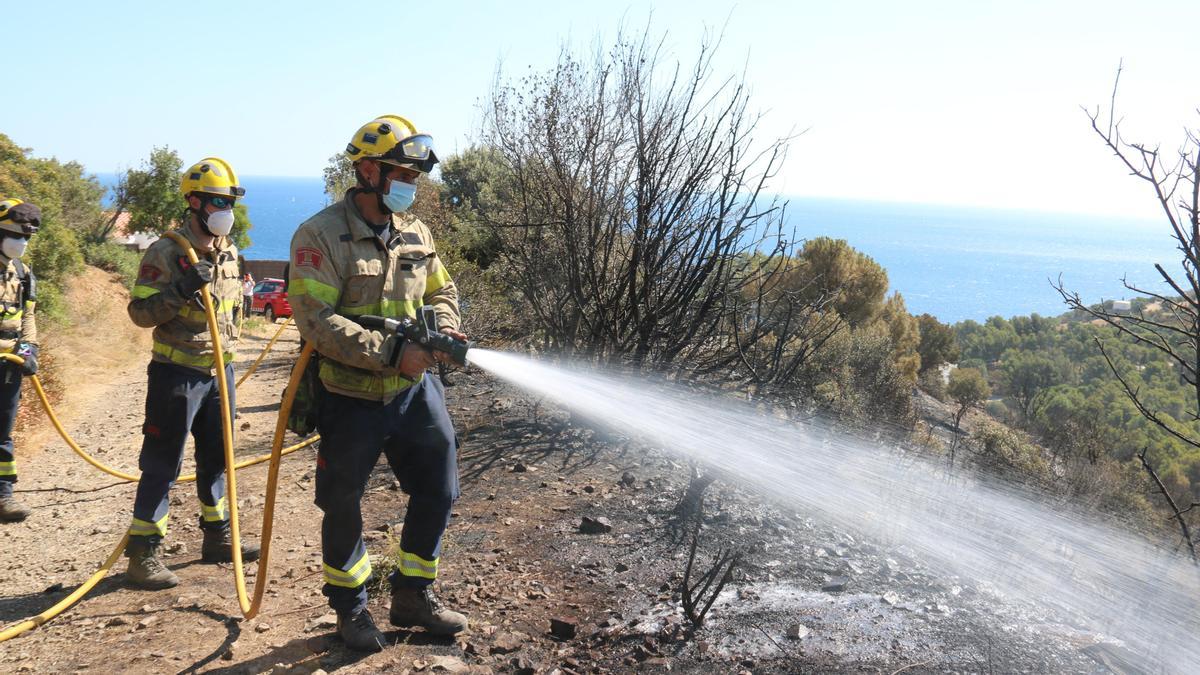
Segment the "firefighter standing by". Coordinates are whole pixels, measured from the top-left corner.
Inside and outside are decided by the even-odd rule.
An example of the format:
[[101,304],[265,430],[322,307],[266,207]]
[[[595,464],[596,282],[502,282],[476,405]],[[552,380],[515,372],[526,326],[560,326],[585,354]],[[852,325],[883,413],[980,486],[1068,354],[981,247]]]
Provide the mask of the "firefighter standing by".
[[387,115],[367,123],[355,135],[345,150],[354,167],[357,184],[345,197],[302,224],[292,239],[288,294],[300,333],[320,355],[319,376],[325,390],[315,422],[322,439],[316,471],[316,503],[322,510],[323,591],[338,616],[338,630],[348,647],[377,652],[385,642],[368,611],[366,583],[373,572],[362,537],[361,501],[369,476],[382,452],[409,496],[400,543],[400,558],[391,578],[390,623],[399,626],[424,626],[431,633],[450,636],[467,628],[466,616],[441,607],[430,586],[437,577],[442,539],[458,489],[456,442],[439,379],[423,375],[438,359],[427,348],[357,325],[355,316],[415,317],[422,304],[434,306],[439,330],[461,340],[456,287],[436,254],[431,231],[418,219],[405,213],[414,200],[418,176],[428,173],[437,161],[430,138],[402,117]]
[[[234,222],[233,205],[244,193],[232,168],[220,158],[206,158],[184,172],[180,189],[188,204],[183,223],[176,231],[192,244],[200,260],[192,266],[183,247],[166,236],[151,244],[143,258],[127,312],[137,326],[154,328],[152,358],[149,365],[144,438],[139,461],[141,471],[129,531],[127,580],[141,588],[158,589],[176,586],[180,580],[158,559],[159,546],[168,531],[169,490],[179,475],[188,434],[195,440],[196,485],[201,507],[200,526],[204,534],[201,557],[204,562],[227,562],[233,560],[225,487],[225,467],[219,394],[206,313],[199,290],[208,285],[224,347],[231,349],[237,338],[234,311],[242,301],[237,251],[228,237]],[[224,354],[227,381],[233,382],[232,353]],[[256,560],[257,547],[243,545],[243,560]],[[230,415],[235,409],[233,387],[229,388]]]
[[30,513],[29,509],[18,502],[13,495],[13,486],[17,478],[12,431],[19,404],[22,375],[36,375],[38,348],[34,310],[36,298],[36,282],[32,272],[20,259],[24,253],[30,237],[38,231],[40,224],[40,209],[19,199],[0,199],[0,309],[0,352],[15,353],[25,360],[20,367],[9,361],[0,362],[0,521],[12,522],[24,520]]

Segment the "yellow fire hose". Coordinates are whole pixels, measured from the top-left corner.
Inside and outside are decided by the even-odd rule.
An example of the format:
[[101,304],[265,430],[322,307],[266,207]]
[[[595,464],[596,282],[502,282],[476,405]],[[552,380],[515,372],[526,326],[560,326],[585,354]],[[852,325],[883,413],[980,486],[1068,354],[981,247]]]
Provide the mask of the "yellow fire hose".
[[236,383],[235,388],[241,386],[256,370],[266,355],[271,349],[284,330],[292,322],[292,317],[289,316],[279,328],[255,361]]
[[[103,472],[126,481],[137,482],[139,477],[110,467],[101,462],[82,449],[66,430],[59,419],[38,377],[34,375],[30,379],[49,419],[64,441],[76,454],[89,464]],[[273,346],[287,324],[285,321],[251,367],[238,381],[237,386],[241,385],[256,368]],[[263,463],[270,459],[271,454],[265,454],[242,461],[234,465],[235,470]],[[281,452],[281,456],[285,456],[310,445],[320,439],[315,435],[299,443],[285,448]],[[20,365],[23,361],[22,357],[9,353],[0,353],[0,360],[8,360]],[[176,482],[190,482],[196,479],[195,473],[179,477]]]
[[[228,390],[219,333],[210,293],[206,285],[201,290],[213,343],[221,404],[224,447],[227,470],[227,498],[229,503],[235,585],[241,610],[246,619],[257,616],[266,589],[274,508],[281,457],[319,440],[317,435],[286,449],[282,447],[286,424],[295,396],[297,385],[313,351],[312,343],[306,345],[293,369],[278,416],[270,454],[235,464],[233,460],[232,423],[228,406]],[[264,508],[259,567],[252,602],[247,596],[242,565],[236,490],[236,469],[259,463],[270,460],[266,500]],[[0,643],[13,638],[47,622],[74,604],[102,580],[124,551],[128,541],[126,533],[98,570],[73,592],[44,612],[0,631]],[[125,480],[136,481],[137,477],[113,470],[91,457],[72,440],[55,415],[37,377],[30,378],[53,424],[71,448],[94,467]],[[286,320],[249,370],[239,381],[238,386],[255,370],[287,325]],[[185,249],[192,264],[198,263],[198,259],[190,243],[177,233],[167,233]],[[19,364],[24,360],[14,355],[0,355]],[[179,478],[179,482],[196,479],[194,475]]]
[[[221,410],[222,434],[226,467],[234,466],[233,432],[222,340],[208,284],[201,286],[201,296],[205,308],[217,380]],[[226,470],[226,496],[229,505],[232,563],[234,571],[235,588],[242,613],[247,619],[257,614],[258,603],[252,604],[247,594],[240,539],[236,470]],[[264,527],[256,586],[265,586],[270,549],[269,529],[273,514],[274,501],[278,472],[279,449],[273,443],[267,489],[267,500],[263,511]],[[169,231],[167,235],[184,249],[191,265],[199,264],[199,259],[191,243],[184,236]],[[256,598],[261,595],[256,587]]]
[[106,576],[109,570],[121,556],[127,544],[129,535],[126,533],[99,569],[72,593],[42,613],[13,625],[0,632],[0,643],[8,640],[46,623],[70,607],[85,595]]

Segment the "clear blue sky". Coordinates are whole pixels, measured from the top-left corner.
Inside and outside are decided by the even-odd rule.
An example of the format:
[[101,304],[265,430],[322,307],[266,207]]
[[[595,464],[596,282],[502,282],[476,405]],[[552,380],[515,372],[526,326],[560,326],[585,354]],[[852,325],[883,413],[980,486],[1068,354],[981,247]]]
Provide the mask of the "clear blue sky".
[[549,68],[564,43],[583,50],[623,25],[636,31],[649,22],[681,59],[688,59],[705,30],[727,26],[717,70],[734,74],[745,68],[754,107],[766,112],[763,136],[807,129],[794,143],[776,187],[789,194],[1155,216],[1146,188],[1128,176],[1092,135],[1080,106],[1107,102],[1118,60],[1126,60],[1121,96],[1128,134],[1176,148],[1184,126],[1200,127],[1200,70],[1194,33],[1200,25],[1200,2],[1189,0],[1138,3],[1099,1],[989,2],[707,2],[555,2],[254,2],[209,4],[158,2],[6,2],[3,21],[11,38],[2,55],[6,99],[0,106],[0,130],[41,156],[75,159],[98,173],[136,166],[154,145],[170,145],[189,162],[209,154],[224,156],[243,174],[316,176],[360,124],[381,113],[398,112],[434,134],[444,155],[468,143],[479,120],[477,104],[487,95],[500,63],[507,74]]

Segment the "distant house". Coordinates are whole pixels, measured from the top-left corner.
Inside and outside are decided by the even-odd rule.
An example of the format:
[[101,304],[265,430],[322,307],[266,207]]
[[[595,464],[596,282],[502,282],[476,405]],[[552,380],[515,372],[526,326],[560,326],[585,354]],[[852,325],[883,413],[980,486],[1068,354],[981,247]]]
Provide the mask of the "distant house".
[[155,234],[140,232],[129,232],[128,228],[131,216],[129,212],[122,212],[118,217],[112,231],[111,240],[129,250],[140,253],[145,251],[159,236]]
[[[109,239],[129,250],[139,253],[143,252],[155,241],[159,240],[159,235],[142,232],[129,232],[130,213],[124,212],[118,216]],[[287,264],[287,260],[250,260],[240,257],[240,264],[242,273],[250,273],[255,280],[261,280],[267,278],[285,278]],[[112,214],[104,214],[108,217]]]
[[1129,313],[1131,310],[1131,301],[1127,300],[1113,300],[1112,302],[1111,311],[1118,313]]

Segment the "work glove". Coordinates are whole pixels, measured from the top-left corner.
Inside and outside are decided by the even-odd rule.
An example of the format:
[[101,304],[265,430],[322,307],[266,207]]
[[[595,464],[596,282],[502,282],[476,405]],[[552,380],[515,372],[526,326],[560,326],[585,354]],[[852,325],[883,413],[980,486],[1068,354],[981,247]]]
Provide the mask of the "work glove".
[[190,298],[198,291],[212,281],[215,265],[209,260],[200,260],[189,267],[181,278],[176,284],[177,291],[185,298]]
[[22,370],[23,374],[29,376],[36,375],[38,368],[37,356],[38,354],[38,349],[37,345],[26,343],[20,343],[15,354],[23,359]]

